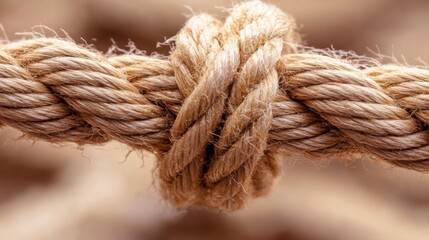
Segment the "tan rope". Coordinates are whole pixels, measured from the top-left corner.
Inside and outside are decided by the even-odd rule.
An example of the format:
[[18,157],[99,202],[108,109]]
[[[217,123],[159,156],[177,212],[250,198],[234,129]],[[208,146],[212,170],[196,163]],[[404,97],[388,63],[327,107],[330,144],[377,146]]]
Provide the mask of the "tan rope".
[[43,38],[24,40],[0,45],[0,123],[17,128],[28,135],[51,142],[75,142],[79,144],[96,144],[115,139],[138,149],[144,149],[155,153],[159,159],[159,172],[163,196],[177,206],[200,204],[214,208],[232,210],[242,207],[250,196],[259,196],[267,192],[279,170],[274,156],[280,148],[322,156],[351,150],[375,156],[400,166],[425,171],[429,168],[429,71],[424,69],[390,65],[361,68],[341,59],[308,52],[298,53],[291,47],[298,42],[293,19],[276,8],[258,1],[252,1],[235,6],[224,24],[206,14],[192,17],[176,37],[176,45],[169,59],[134,55],[106,57],[66,40]]

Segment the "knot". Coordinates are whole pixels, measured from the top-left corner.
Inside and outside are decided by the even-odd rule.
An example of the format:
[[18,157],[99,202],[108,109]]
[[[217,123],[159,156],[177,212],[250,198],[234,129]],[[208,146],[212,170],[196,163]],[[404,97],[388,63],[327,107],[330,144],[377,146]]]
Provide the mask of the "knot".
[[157,156],[163,196],[176,206],[203,205],[218,209],[234,210],[242,207],[248,198],[263,195],[268,191],[279,170],[275,156],[281,151],[297,152],[318,157],[356,153],[377,158],[398,166],[420,171],[429,171],[429,70],[420,68],[392,65],[380,65],[362,66],[336,56],[327,56],[321,51],[294,51],[293,47],[297,40],[294,20],[276,8],[258,1],[252,1],[235,6],[224,24],[205,13],[191,18],[176,37],[176,46],[170,58],[128,54],[107,57],[70,41],[50,38],[35,38],[0,45],[0,124],[15,127],[30,137],[53,142],[74,142],[80,144],[99,144],[111,140],[118,140],[136,149],[150,151]]
[[208,15],[201,15],[191,18],[176,37],[176,47],[172,53],[171,60],[178,88],[185,98],[171,129],[172,146],[162,159],[160,166],[160,173],[164,195],[177,205],[202,204],[221,209],[236,209],[242,207],[248,196],[264,194],[270,186],[273,178],[277,173],[277,164],[271,154],[267,152],[267,140],[273,116],[272,105],[278,90],[278,77],[276,66],[282,55],[284,42],[292,42],[295,28],[294,21],[277,8],[258,1],[253,1],[236,6],[224,24]]

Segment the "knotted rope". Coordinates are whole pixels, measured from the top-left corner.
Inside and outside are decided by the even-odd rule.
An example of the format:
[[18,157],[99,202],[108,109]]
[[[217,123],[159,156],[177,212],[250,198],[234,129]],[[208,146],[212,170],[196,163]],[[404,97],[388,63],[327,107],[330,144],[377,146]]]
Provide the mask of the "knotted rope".
[[374,156],[399,166],[425,171],[429,168],[429,70],[391,65],[362,68],[344,60],[309,52],[296,52],[292,47],[297,41],[293,19],[276,8],[258,1],[252,1],[235,6],[224,24],[206,14],[192,17],[176,37],[176,45],[169,59],[135,55],[126,55],[106,57],[66,40],[43,38],[24,40],[0,45],[0,122],[18,129],[30,136],[52,142],[70,141],[80,144],[98,144],[114,139],[134,147],[154,152],[159,160],[159,173],[163,196],[176,206],[200,204],[214,208],[232,210],[242,207],[248,198],[266,194],[279,171],[275,155],[281,148],[321,156],[352,150]]

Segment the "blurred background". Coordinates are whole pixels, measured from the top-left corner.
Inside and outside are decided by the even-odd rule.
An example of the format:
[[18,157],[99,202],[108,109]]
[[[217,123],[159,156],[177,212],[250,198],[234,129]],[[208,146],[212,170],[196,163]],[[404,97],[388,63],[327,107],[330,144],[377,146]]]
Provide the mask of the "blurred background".
[[[162,201],[157,192],[153,156],[147,153],[133,152],[126,146],[115,142],[100,146],[79,147],[73,144],[55,145],[22,139],[20,132],[4,127],[0,134],[0,239],[107,239],[249,239],[288,239],[292,240],[341,239],[387,239],[392,240],[429,239],[429,175],[399,169],[366,159],[324,159],[310,161],[298,156],[284,155],[283,160],[283,173],[269,196],[252,202],[243,210],[230,214],[217,214],[198,209],[175,211]],[[77,42],[93,44],[99,51],[107,51],[113,43],[126,50],[130,40],[142,51],[169,54],[168,46],[157,47],[157,43],[174,36],[191,13],[208,12],[222,18],[227,14],[221,8],[232,7],[232,0],[159,0],[155,1],[139,0],[0,0],[0,23],[4,29],[0,39],[15,40],[32,31],[53,35],[49,29],[38,27],[43,24],[65,38],[64,31]],[[304,41],[310,46],[354,51],[359,54],[373,56],[373,51],[395,58],[404,63],[422,65],[429,61],[429,31],[427,27],[429,20],[429,2],[424,0],[287,0],[272,0],[271,2],[295,17]]]

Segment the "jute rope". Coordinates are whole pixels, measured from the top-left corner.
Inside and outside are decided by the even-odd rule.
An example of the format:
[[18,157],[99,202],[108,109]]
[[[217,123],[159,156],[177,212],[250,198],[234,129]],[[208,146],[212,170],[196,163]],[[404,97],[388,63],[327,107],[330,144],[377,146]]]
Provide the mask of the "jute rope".
[[298,41],[293,19],[276,8],[258,1],[237,4],[223,24],[209,15],[204,14],[192,17],[176,37],[176,45],[169,59],[135,55],[106,57],[69,41],[52,38],[39,38],[7,43],[0,46],[0,123],[14,127],[31,136],[51,142],[71,141],[80,144],[97,144],[114,139],[136,148],[151,151],[159,158],[159,173],[163,196],[176,206],[199,204],[219,209],[233,210],[242,207],[248,198],[266,194],[279,171],[275,156],[280,148],[323,156],[350,150],[374,156],[399,166],[425,171],[429,168],[429,71],[424,69],[391,65],[362,68],[343,60],[315,53],[294,51],[292,47]]

